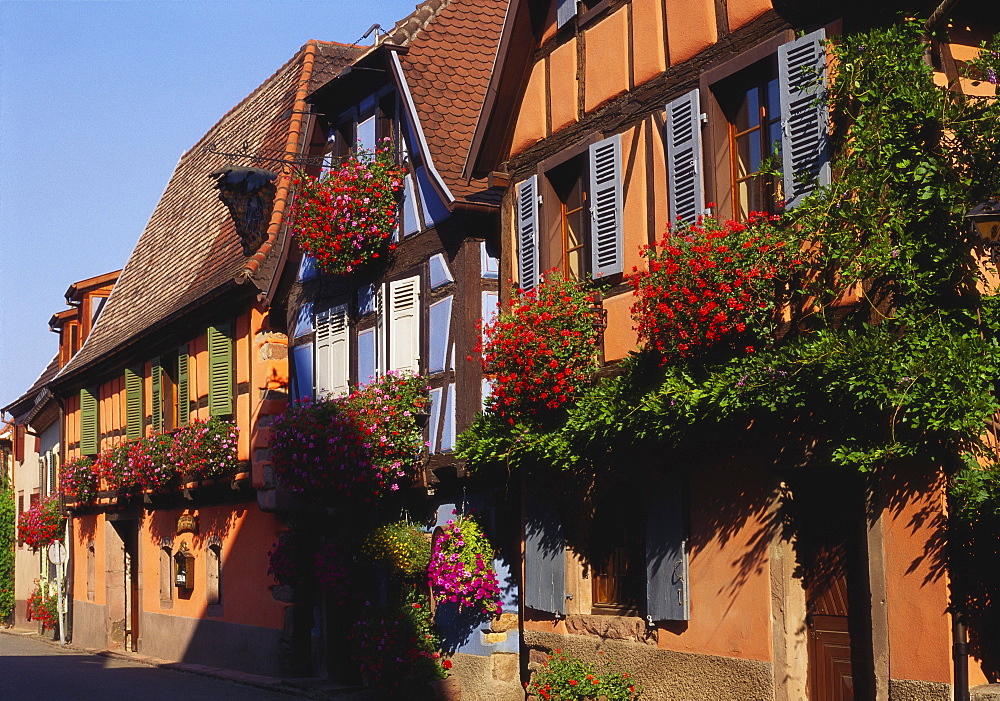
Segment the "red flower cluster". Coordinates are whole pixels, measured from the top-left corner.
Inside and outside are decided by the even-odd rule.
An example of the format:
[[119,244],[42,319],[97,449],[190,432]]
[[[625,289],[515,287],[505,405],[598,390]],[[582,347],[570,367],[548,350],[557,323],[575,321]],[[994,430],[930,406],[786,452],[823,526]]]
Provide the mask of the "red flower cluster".
[[36,580],[36,586],[26,602],[26,610],[27,620],[38,620],[42,625],[43,629],[55,629],[58,622],[58,604],[56,598],[56,587],[46,582]]
[[63,516],[61,512],[61,507],[58,495],[49,495],[42,498],[27,510],[21,513],[18,522],[18,536],[20,542],[35,550],[48,546],[62,535]]
[[318,266],[327,273],[349,274],[395,247],[391,240],[397,226],[397,193],[402,189],[405,171],[396,164],[392,149],[387,146],[372,153],[361,150],[347,159],[336,169],[317,179],[304,174],[296,175],[292,184],[298,190],[290,211],[293,230],[301,248],[316,259]]
[[[726,339],[731,340],[746,333],[757,339],[764,334],[775,313],[776,277],[798,263],[787,258],[783,242],[778,239],[776,224],[780,217],[752,212],[745,223],[728,220],[721,224],[710,218],[700,219],[697,223],[667,230],[660,242],[642,248],[641,252],[648,262],[648,271],[635,269],[631,281],[636,299],[631,311],[639,337],[666,362],[675,358],[690,357]],[[746,352],[753,352],[755,346],[744,344]]]
[[570,400],[578,389],[587,382],[596,365],[596,353],[603,313],[594,305],[593,292],[582,282],[564,279],[556,271],[549,271],[537,287],[529,291],[517,290],[506,307],[492,323],[480,324],[480,340],[476,350],[482,354],[483,371],[493,379],[493,392],[489,402],[489,409],[513,425],[518,417],[538,414],[546,409],[556,409]]

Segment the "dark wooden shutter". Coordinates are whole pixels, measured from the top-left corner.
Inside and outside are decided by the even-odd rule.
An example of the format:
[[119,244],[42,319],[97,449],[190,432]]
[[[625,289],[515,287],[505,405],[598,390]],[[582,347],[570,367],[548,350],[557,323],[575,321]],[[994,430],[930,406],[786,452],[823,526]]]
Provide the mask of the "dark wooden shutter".
[[163,431],[164,425],[163,379],[163,370],[160,358],[156,356],[151,363],[151,423],[153,431],[158,433]]
[[233,415],[233,356],[232,321],[208,327],[209,379],[209,409],[211,417]]
[[778,52],[780,104],[782,123],[782,163],[786,208],[793,207],[819,186],[830,184],[828,131],[829,118],[826,102],[826,53],[822,42],[825,38],[825,31],[821,29],[780,46]]
[[647,589],[647,616],[651,621],[672,620],[689,620],[690,614],[688,575],[687,532],[684,508],[684,489],[680,480],[666,480],[654,491],[648,511],[646,541]]
[[538,247],[538,218],[539,212],[538,197],[537,174],[520,183],[517,187],[517,220],[518,242],[518,274],[520,287],[526,290],[534,288],[538,284],[539,272]]
[[524,595],[525,605],[531,608],[565,616],[566,606],[565,578],[566,574],[566,552],[562,524],[558,513],[544,497],[529,495],[527,501],[525,524],[525,568]]
[[679,217],[681,221],[691,222],[704,212],[704,199],[701,134],[700,94],[698,89],[694,89],[666,105],[666,134],[668,165],[668,199],[670,220],[674,223]]
[[126,368],[125,373],[126,403],[126,433],[128,440],[136,439],[143,436],[143,381],[142,366],[134,368]]
[[623,273],[623,199],[621,169],[621,138],[619,134],[589,146],[590,182],[590,205],[591,225],[590,232],[591,254],[591,273],[594,278]]
[[190,417],[190,383],[188,346],[182,346],[178,348],[177,369],[177,422],[178,426],[184,426],[188,424]]
[[82,388],[80,394],[80,450],[83,455],[96,455],[99,451],[98,421],[99,417],[98,406],[98,387]]

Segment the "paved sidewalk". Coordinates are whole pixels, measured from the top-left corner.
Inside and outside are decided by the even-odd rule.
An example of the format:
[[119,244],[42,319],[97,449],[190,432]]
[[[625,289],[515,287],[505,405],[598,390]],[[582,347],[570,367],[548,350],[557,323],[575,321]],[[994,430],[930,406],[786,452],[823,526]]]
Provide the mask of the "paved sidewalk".
[[47,636],[39,635],[36,631],[16,628],[0,628],[0,634],[19,637],[44,643],[58,650],[71,651],[157,668],[182,672],[236,683],[294,697],[316,699],[335,699],[339,701],[371,701],[375,698],[370,692],[358,687],[347,687],[316,678],[292,679],[264,676],[241,671],[190,663],[165,660],[135,653],[87,648],[70,643],[65,646]]

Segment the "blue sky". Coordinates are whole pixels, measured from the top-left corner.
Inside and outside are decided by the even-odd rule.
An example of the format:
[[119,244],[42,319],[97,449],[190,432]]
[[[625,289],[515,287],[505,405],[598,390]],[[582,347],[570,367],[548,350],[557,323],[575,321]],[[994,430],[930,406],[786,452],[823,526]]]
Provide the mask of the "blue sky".
[[193,145],[221,116],[259,85],[310,39],[354,43],[374,22],[388,28],[412,11],[416,0],[381,0],[367,3],[343,0],[0,0],[0,369],[0,406],[8,404],[31,385],[57,350],[57,338],[46,325],[53,313],[65,308],[64,293],[71,283],[123,267],[182,153]]

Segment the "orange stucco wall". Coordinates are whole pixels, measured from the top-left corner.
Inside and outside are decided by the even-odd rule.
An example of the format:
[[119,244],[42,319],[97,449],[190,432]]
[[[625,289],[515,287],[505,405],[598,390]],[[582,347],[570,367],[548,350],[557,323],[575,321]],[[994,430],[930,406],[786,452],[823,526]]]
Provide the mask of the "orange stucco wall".
[[945,524],[946,501],[944,480],[939,475],[923,476],[914,470],[907,481],[901,502],[890,505],[884,512],[884,546],[887,588],[887,607],[889,630],[890,678],[951,683],[950,644],[950,618],[947,613],[949,585],[942,560],[944,553],[940,552]]
[[72,555],[72,572],[73,582],[72,597],[77,600],[88,602],[87,559],[87,545],[92,540],[95,546],[95,560],[93,588],[94,596],[92,603],[103,606],[106,602],[105,591],[106,583],[104,562],[105,544],[105,526],[106,520],[104,514],[93,514],[76,518],[73,522]]
[[545,63],[540,61],[533,66],[530,78],[521,104],[514,131],[511,149],[511,155],[521,152],[546,136],[546,110]]
[[[273,515],[261,512],[255,504],[234,506],[227,505],[187,510],[169,510],[149,512],[144,518],[141,530],[143,587],[143,610],[167,615],[201,618],[207,615],[207,550],[212,537],[218,537],[222,545],[221,587],[222,615],[212,617],[218,620],[270,628],[282,628],[284,605],[274,600],[268,587],[272,583],[267,575],[269,546],[277,540],[280,523]],[[178,590],[173,589],[171,607],[162,607],[159,580],[160,541],[164,538],[171,538],[174,554],[184,542],[195,559],[195,586],[188,598],[178,597]],[[176,534],[177,519],[183,512],[197,517],[198,532]]]
[[640,85],[662,73],[666,68],[663,8],[663,0],[632,0],[632,22],[633,62],[634,85]]
[[576,122],[578,117],[578,95],[579,83],[577,74],[578,66],[577,56],[578,44],[575,38],[554,49],[549,58],[549,66],[551,126],[552,131],[556,132]]
[[604,355],[606,363],[622,359],[637,347],[637,335],[633,328],[630,310],[634,299],[632,294],[626,293],[605,299],[603,305],[607,313],[607,328],[604,334]]
[[691,545],[689,565],[691,616],[684,630],[659,629],[658,646],[665,649],[767,661],[771,661],[771,594],[768,549],[770,527],[767,522],[768,493],[762,467],[733,460],[709,469],[690,470],[690,521]]
[[727,4],[729,28],[733,31],[757,18],[772,7],[770,0],[728,0]]
[[627,8],[622,7],[600,22],[587,29],[585,33],[586,58],[585,65],[585,84],[584,89],[585,111],[589,112],[613,98],[629,89],[628,34],[628,19]]
[[669,56],[671,65],[676,65],[691,58],[717,41],[717,32],[714,0],[668,0],[667,9],[667,32],[669,40]]

